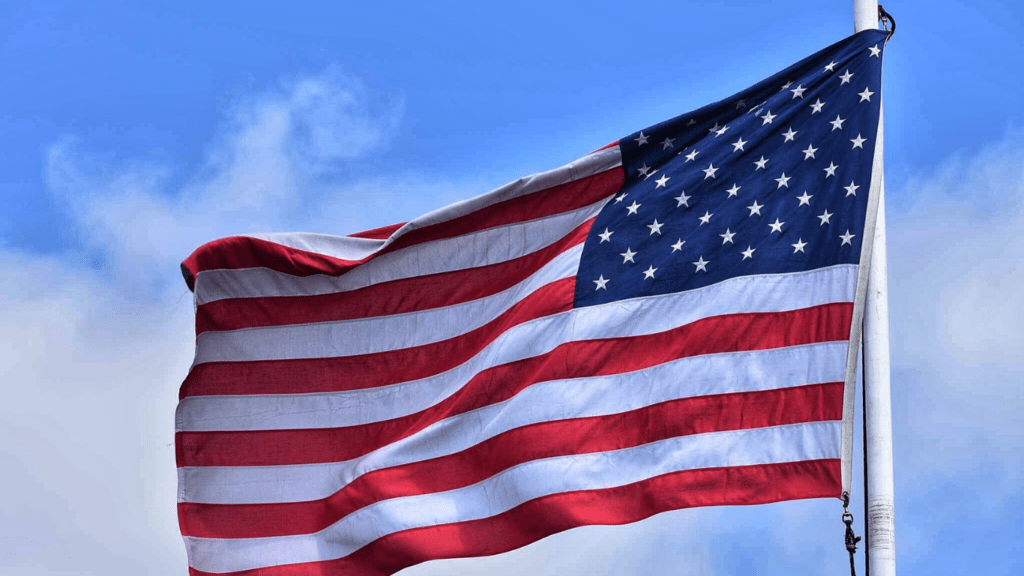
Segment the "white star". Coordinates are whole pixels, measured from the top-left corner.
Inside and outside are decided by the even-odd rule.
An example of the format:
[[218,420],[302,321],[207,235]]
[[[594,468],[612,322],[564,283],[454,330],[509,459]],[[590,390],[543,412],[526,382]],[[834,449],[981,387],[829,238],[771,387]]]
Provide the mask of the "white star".
[[729,189],[726,190],[729,195],[728,197],[732,197],[736,196],[741,187],[738,185],[734,183],[733,187]]
[[786,176],[784,172],[783,172],[780,177],[774,180],[778,183],[777,189],[784,186],[788,188],[788,181],[792,178]]
[[599,290],[603,289],[606,290],[606,285],[611,280],[607,279],[603,279],[603,273],[597,280],[593,281],[597,286],[595,290]]
[[655,181],[656,183],[656,189],[661,187],[665,187],[665,186],[670,178],[666,175],[662,175],[661,178],[660,178]]
[[746,106],[746,102],[745,99],[740,99],[742,100],[738,100],[735,104],[735,109],[740,109]]
[[863,143],[867,140],[863,138],[859,134],[855,139],[851,139],[852,145],[852,149],[860,148],[863,149]]
[[716,138],[721,135],[722,135],[727,131],[729,127],[726,125],[715,131],[715,136]]
[[803,195],[796,197],[799,201],[798,208],[799,206],[808,205],[809,207],[809,200],[814,196],[808,194],[805,189]]
[[680,250],[685,243],[686,242],[679,239],[678,239],[676,243],[672,245],[671,244],[672,249],[672,253],[673,252]]
[[837,114],[836,120],[829,122],[831,123],[833,127],[832,131],[839,129],[840,129],[841,131],[843,122],[845,122],[845,119],[843,119]]
[[772,228],[770,233],[781,232],[782,227],[785,223],[780,221],[778,217],[775,222],[768,225]]
[[833,61],[832,62],[824,67],[824,71],[828,71],[830,72],[834,71],[834,68],[837,64],[837,62]]
[[661,234],[661,228],[664,224],[658,222],[656,218],[652,224],[647,226],[647,227],[651,229],[650,236],[656,233]]
[[806,242],[803,242],[802,239],[798,239],[798,242],[790,245],[794,247],[794,254],[798,252],[805,253],[804,248],[807,244]]
[[673,145],[674,139],[670,138],[666,138],[662,143],[663,147],[663,150],[674,147]]
[[797,88],[790,90],[793,94],[792,100],[798,97],[803,98],[803,93],[807,90],[802,87],[801,83]]
[[642,131],[641,130],[638,137],[634,139],[638,144],[638,146],[642,146],[648,142],[649,137],[644,135]]
[[743,151],[744,147],[747,142],[740,138],[735,143],[731,143],[734,148],[734,152],[739,151]]
[[691,263],[696,266],[695,273],[698,271],[702,271],[707,272],[706,265],[710,263],[710,261],[704,261],[702,256],[700,256],[698,261]]
[[631,262],[635,263],[634,256],[638,254],[638,252],[632,252],[630,248],[627,246],[627,252],[619,254],[624,258],[623,265],[627,262]]
[[599,243],[603,243],[610,240],[611,235],[615,233],[612,231],[609,231],[607,227],[604,232],[599,234],[599,236],[601,239]]
[[732,233],[728,227],[725,233],[720,235],[723,239],[723,245],[727,243],[734,243],[733,238],[736,233]]
[[826,172],[826,178],[830,177],[835,175],[835,172],[838,167],[836,164],[835,166],[833,162],[830,162],[830,166],[823,170]]
[[768,159],[764,158],[762,154],[760,160],[754,162],[757,167],[755,170],[760,169],[764,169],[766,166],[767,161],[768,163]]
[[688,200],[692,197],[685,194],[685,191],[681,191],[681,195],[673,198],[677,200],[677,207],[681,206],[685,206],[689,207]]
[[700,226],[701,225],[709,223],[710,219],[714,214],[713,214],[708,211],[706,211],[705,215],[699,218],[701,222]]
[[631,205],[627,207],[628,215],[633,215],[637,214],[637,210],[642,205],[634,201]]
[[825,102],[822,102],[819,97],[816,102],[811,105],[812,109],[812,115],[821,112]]
[[841,240],[842,238],[841,246],[848,244],[852,246],[852,239],[857,235],[852,235],[848,229],[844,235],[840,235]]
[[846,197],[851,196],[856,196],[856,190],[861,186],[855,184],[853,180],[851,180],[851,184],[844,188],[847,192]]
[[859,102],[867,101],[870,102],[870,97],[875,94],[870,91],[868,87],[866,87],[862,93],[858,93],[858,95],[861,98]]
[[845,74],[841,75],[841,85],[846,84],[844,83],[849,83],[851,78],[852,78],[853,74],[848,71],[850,70],[846,70]]
[[792,84],[793,83],[792,81],[788,81],[785,85],[783,85],[780,91],[780,92],[785,90],[789,88]]
[[695,120],[691,118],[687,124],[687,126],[691,126],[695,124],[696,124],[696,122]]
[[830,224],[830,219],[833,214],[828,212],[826,208],[822,215],[817,216],[821,221],[821,225]]
[[644,177],[645,180],[648,179],[656,173],[659,171],[656,169],[651,169],[646,173]]
[[752,205],[747,207],[750,211],[749,217],[755,215],[753,214],[761,215],[760,209],[764,207],[764,205],[759,205],[756,200]]
[[651,265],[647,270],[643,272],[645,280],[646,279],[653,279],[656,271],[657,271],[657,268],[653,267],[653,265]]
[[752,258],[753,252],[757,249],[755,249],[748,245],[748,249],[744,251],[740,252],[743,254],[743,260],[750,258]]
[[819,149],[814,148],[812,144],[809,144],[808,148],[802,151],[805,155],[805,160],[815,158],[815,152]]
[[783,133],[784,138],[784,142],[788,142],[794,140],[795,137],[798,132],[792,130],[792,128],[788,128],[790,129],[785,133]]
[[685,155],[686,161],[687,162],[695,160],[696,156],[700,153],[695,149],[689,153],[690,154]]
[[652,168],[648,167],[645,163],[641,166],[637,170],[640,176],[647,176],[651,169]]
[[776,116],[771,114],[770,109],[765,115],[761,117],[763,121],[763,125],[771,124],[773,120]]
[[625,199],[628,194],[624,192],[620,195],[616,197],[615,202],[616,204],[619,203]]
[[869,48],[870,53],[870,57],[879,57],[880,51],[876,44],[875,46]]
[[710,178],[714,179],[716,177],[715,174],[719,169],[714,167],[712,162],[707,169],[701,170],[706,174],[705,179]]
[[719,124],[716,122],[713,127],[709,128],[708,130],[709,134],[714,132],[720,128]]

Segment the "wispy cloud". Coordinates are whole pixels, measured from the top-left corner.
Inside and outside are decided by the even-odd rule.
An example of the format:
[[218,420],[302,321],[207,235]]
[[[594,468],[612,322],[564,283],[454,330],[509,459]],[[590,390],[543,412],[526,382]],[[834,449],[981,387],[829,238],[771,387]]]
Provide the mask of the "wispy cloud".
[[[923,442],[932,448],[925,461],[954,475],[961,466],[973,466],[972,454],[981,455],[987,450],[1024,450],[1024,392],[1018,367],[1024,354],[1024,336],[1019,327],[1024,314],[1024,256],[1019,245],[1024,223],[1024,133],[1012,130],[998,143],[971,155],[950,159],[934,174],[914,176],[893,193],[903,207],[890,218],[890,273],[893,325],[894,393],[908,424],[901,441],[918,444]],[[1024,469],[1024,461],[1007,462],[1018,476]]]
[[114,293],[107,277],[69,262],[6,250],[0,252],[0,292],[5,295],[4,314],[0,316],[0,333],[5,335],[0,351],[0,379],[4,384],[4,402],[0,404],[0,437],[5,439],[0,450],[0,490],[9,497],[0,511],[0,573],[33,575],[66,574],[179,574],[182,554],[175,542],[175,512],[168,498],[175,490],[172,414],[168,413],[176,398],[174,382],[189,363],[189,310],[137,306]]
[[[331,68],[318,75],[284,80],[278,87],[252,96],[231,106],[222,130],[208,148],[204,161],[189,175],[176,174],[170,166],[139,159],[113,159],[93,154],[82,144],[69,136],[50,147],[46,158],[47,183],[71,215],[83,248],[99,252],[113,271],[126,278],[142,268],[170,270],[197,245],[220,236],[264,230],[275,230],[300,223],[310,212],[324,213],[310,206],[309,192],[330,184],[330,176],[349,162],[386,146],[401,120],[403,101],[375,94],[357,81]],[[335,223],[341,232],[349,223],[343,218]]]
[[[1024,389],[1020,363],[1024,355],[1024,338],[1018,326],[1024,315],[1024,256],[1018,246],[1024,224],[1024,132],[1012,128],[1003,138],[981,150],[945,159],[934,173],[911,175],[891,195],[899,209],[890,218],[890,265],[898,543],[902,538],[901,558],[926,573],[1018,574],[1024,566],[1021,525],[1016,513],[1024,499]],[[944,551],[960,549],[953,559]]]
[[[42,256],[0,246],[0,287],[5,312],[0,318],[0,380],[6,384],[0,408],[0,492],[11,496],[0,510],[0,572],[23,575],[88,574],[183,574],[186,562],[176,522],[173,417],[178,385],[192,359],[192,309],[176,264],[201,243],[220,236],[261,229],[281,230],[312,213],[304,192],[328,182],[333,171],[387,145],[401,118],[401,100],[383,98],[333,68],[317,75],[286,80],[233,106],[205,159],[193,174],[175,174],[171,166],[141,158],[119,159],[89,152],[88,143],[66,137],[52,146],[45,157],[47,180],[57,202],[69,211],[78,244],[61,256]],[[349,223],[342,216],[333,222],[344,231]]]

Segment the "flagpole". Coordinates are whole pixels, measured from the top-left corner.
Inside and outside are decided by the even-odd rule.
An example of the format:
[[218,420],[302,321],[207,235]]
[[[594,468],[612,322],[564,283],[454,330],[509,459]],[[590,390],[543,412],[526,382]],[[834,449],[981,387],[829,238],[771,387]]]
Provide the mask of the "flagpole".
[[[878,188],[878,210],[873,242],[864,319],[863,371],[865,432],[866,538],[866,560],[867,574],[871,576],[895,576],[894,499],[889,330],[888,311],[884,177]],[[878,0],[853,0],[855,32],[878,27]],[[883,121],[880,115],[877,148],[883,147]],[[883,155],[879,154],[876,161],[880,163]]]

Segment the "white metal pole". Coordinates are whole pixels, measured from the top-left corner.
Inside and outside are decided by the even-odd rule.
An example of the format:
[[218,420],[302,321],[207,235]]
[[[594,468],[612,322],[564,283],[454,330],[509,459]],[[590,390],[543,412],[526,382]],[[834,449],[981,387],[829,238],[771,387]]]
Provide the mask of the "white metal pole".
[[[871,257],[864,321],[863,370],[865,434],[867,505],[867,571],[870,576],[895,576],[894,498],[889,329],[887,283],[884,177],[878,188],[879,204]],[[878,0],[854,0],[854,24],[857,32],[878,27]],[[881,117],[876,146],[880,149],[883,145]],[[876,162],[881,162],[882,155],[878,153]]]

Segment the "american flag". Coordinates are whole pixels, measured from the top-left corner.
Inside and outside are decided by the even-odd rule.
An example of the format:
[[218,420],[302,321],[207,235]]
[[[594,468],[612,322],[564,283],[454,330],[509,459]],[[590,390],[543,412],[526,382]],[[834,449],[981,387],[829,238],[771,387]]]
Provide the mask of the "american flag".
[[186,280],[195,293],[197,344],[194,363],[182,386],[176,420],[179,519],[192,575],[389,574],[426,560],[500,553],[579,525],[628,523],[677,508],[840,496],[843,485],[841,436],[864,288],[862,268],[872,223],[871,184],[880,112],[882,32],[866,31],[846,39],[727,99],[638,132],[575,162],[401,224],[355,235],[281,234],[225,238],[202,246],[182,264]]

